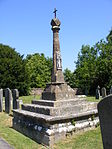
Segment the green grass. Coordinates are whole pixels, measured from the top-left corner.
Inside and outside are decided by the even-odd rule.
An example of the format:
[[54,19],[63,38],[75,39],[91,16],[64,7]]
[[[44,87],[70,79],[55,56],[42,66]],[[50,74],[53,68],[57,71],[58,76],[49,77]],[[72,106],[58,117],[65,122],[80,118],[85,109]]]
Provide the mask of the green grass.
[[38,99],[36,100],[40,99],[40,95],[36,95],[35,97],[32,95],[28,96],[20,96],[19,99],[23,101],[24,105],[26,103],[32,103],[30,102],[34,99]]
[[[12,128],[12,117],[8,115],[3,112],[4,113],[0,113],[0,137],[2,137],[4,139],[11,145],[16,149],[46,149],[43,146],[35,142],[27,137],[16,131]],[[80,133],[72,136],[54,145],[53,149],[96,149],[103,149],[102,144],[100,129],[99,127],[98,127],[93,130],[85,132]]]
[[0,113],[0,137],[2,137],[4,139],[11,145],[16,149],[38,149],[43,148],[38,144],[36,143],[27,137],[26,137],[20,133],[16,131],[12,128],[12,117],[7,114],[4,113]]
[[78,134],[71,137],[65,140],[58,143],[58,149],[103,149],[103,147],[100,133],[100,129],[98,126],[96,129],[89,131]]
[[[0,137],[2,137],[4,139],[11,145],[16,149],[45,149],[45,147],[39,144],[25,136],[18,132],[12,128],[12,117],[7,114],[3,113],[0,113]],[[100,131],[100,127],[98,127],[93,130],[85,132],[80,133],[72,136],[62,141],[61,141],[54,145],[53,149],[96,149],[103,149],[101,135]],[[23,103],[31,103],[31,102],[33,98],[34,100],[34,96],[23,96],[19,98],[23,100]],[[95,97],[87,97],[87,100],[90,101],[98,101],[100,100],[96,100]],[[36,96],[35,99],[39,100],[40,96]]]
[[100,96],[100,99],[96,99],[95,97],[91,96],[87,96],[86,99],[87,101],[94,102],[99,102],[102,98]]

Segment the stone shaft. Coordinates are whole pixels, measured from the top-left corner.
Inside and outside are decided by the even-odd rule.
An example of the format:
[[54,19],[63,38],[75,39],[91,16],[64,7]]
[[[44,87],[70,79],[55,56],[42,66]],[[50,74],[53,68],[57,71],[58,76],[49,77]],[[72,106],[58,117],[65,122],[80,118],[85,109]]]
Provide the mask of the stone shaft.
[[59,38],[60,22],[56,17],[54,20],[53,18],[51,22],[53,34],[53,67],[51,81],[54,82],[64,82],[64,79],[62,71],[62,60],[60,52],[60,47]]
[[3,89],[0,89],[0,112],[4,111],[3,110]]
[[11,106],[12,94],[10,89],[8,87],[5,91],[5,112],[9,114],[11,111]]

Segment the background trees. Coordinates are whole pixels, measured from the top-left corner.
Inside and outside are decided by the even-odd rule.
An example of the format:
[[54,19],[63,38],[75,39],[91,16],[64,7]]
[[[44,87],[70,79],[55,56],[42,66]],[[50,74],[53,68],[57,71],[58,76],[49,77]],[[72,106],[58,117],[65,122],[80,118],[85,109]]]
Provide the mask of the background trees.
[[51,81],[51,77],[52,63],[52,59],[48,57],[46,58],[44,54],[43,54],[35,53],[37,54],[29,55],[26,57],[26,66],[28,70],[30,79],[30,87],[33,88],[33,87],[38,88],[44,88],[46,84],[47,83]]
[[76,78],[75,80],[75,75],[72,71],[71,73],[71,69],[70,71],[67,67],[64,71],[64,78],[65,80],[68,84],[69,85],[73,88],[77,87],[76,86],[76,81],[75,83]]
[[109,91],[109,89],[112,84],[112,32],[111,30],[108,36],[106,41],[102,40],[94,45],[93,47],[87,46],[89,45],[83,46],[82,47],[80,52],[78,55],[78,59],[76,63],[76,69],[74,72],[76,76],[76,83],[77,87],[79,87],[83,89],[83,91],[87,92],[90,94],[94,94],[95,92],[95,90],[98,85],[102,88],[102,87],[106,87]]
[[0,88],[6,88],[8,87],[12,89],[17,88],[20,92],[21,95],[27,95],[29,90],[29,76],[27,72],[28,72],[25,66],[26,65],[25,62],[22,55],[21,57],[20,54],[15,51],[16,50],[8,46],[0,44]]
[[[46,84],[47,83],[51,81],[52,61],[52,59],[48,57],[44,57],[46,55],[37,53],[32,55],[28,55],[25,59],[11,47],[0,44],[0,88],[15,88],[19,89],[20,93],[20,94],[25,95],[29,93],[29,88],[33,88],[33,87],[37,88],[39,87],[44,88]],[[78,59],[75,63],[76,65],[76,69],[72,73],[68,68],[64,70],[64,74],[65,80],[70,86],[74,88],[75,87],[80,88],[87,94],[95,94],[95,90],[98,85],[102,88],[102,87],[106,87],[109,91],[110,86],[112,86],[112,30],[111,30],[108,35],[106,39],[106,41],[102,40],[91,47],[88,45],[83,45],[78,55]]]

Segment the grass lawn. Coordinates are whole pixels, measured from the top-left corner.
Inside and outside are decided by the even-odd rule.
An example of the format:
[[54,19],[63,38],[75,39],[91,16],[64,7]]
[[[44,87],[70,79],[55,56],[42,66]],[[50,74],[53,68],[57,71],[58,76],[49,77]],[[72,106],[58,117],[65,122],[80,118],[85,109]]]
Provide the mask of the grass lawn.
[[30,102],[34,99],[38,99],[36,100],[40,99],[41,96],[40,95],[36,95],[35,97],[32,95],[28,96],[20,96],[19,99],[23,101],[24,105],[26,103],[32,103]]
[[102,98],[100,96],[100,99],[97,99],[93,96],[87,96],[86,99],[87,101],[94,102],[99,102]]
[[[32,95],[28,96],[22,96],[21,95],[20,100],[23,100],[23,103],[32,103],[30,102],[34,99],[38,99],[36,100],[40,99],[41,96],[40,95],[36,95],[35,97]],[[101,96],[99,100],[97,99],[93,96],[87,96],[86,99],[87,101],[94,102],[98,102],[102,99]]]
[[[103,149],[101,135],[100,131],[100,127],[98,127],[93,130],[92,130],[85,132],[81,132],[78,134],[72,136],[62,141],[61,141],[54,145],[53,149],[96,149]],[[7,114],[3,113],[0,113],[0,137],[2,137],[4,139],[11,145],[16,149],[45,149],[45,147],[39,144],[25,136],[20,133],[16,131],[12,128],[12,117]],[[35,96],[23,96],[19,98],[23,100],[23,103],[31,103],[31,100],[35,98],[33,97]],[[93,97],[87,97],[87,100],[90,101],[95,101],[97,100]],[[40,96],[36,96],[35,99],[39,100]]]
[[[3,112],[4,113],[0,113],[0,137],[2,137],[4,139],[16,149],[45,149],[45,147],[39,144],[38,144],[32,140],[27,137],[26,137],[20,133],[16,131],[12,128],[12,117],[8,115]],[[96,149],[103,149],[102,144],[101,136],[100,132],[100,128],[98,127],[93,130],[85,132],[80,133],[72,136],[54,145],[53,149]]]

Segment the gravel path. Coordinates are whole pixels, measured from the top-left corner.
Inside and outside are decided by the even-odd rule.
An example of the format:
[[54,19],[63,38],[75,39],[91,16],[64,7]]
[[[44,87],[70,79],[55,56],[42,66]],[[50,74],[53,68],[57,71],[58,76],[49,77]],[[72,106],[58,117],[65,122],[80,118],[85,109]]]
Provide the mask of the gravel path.
[[0,139],[0,149],[15,149],[12,147],[5,141],[1,138]]

